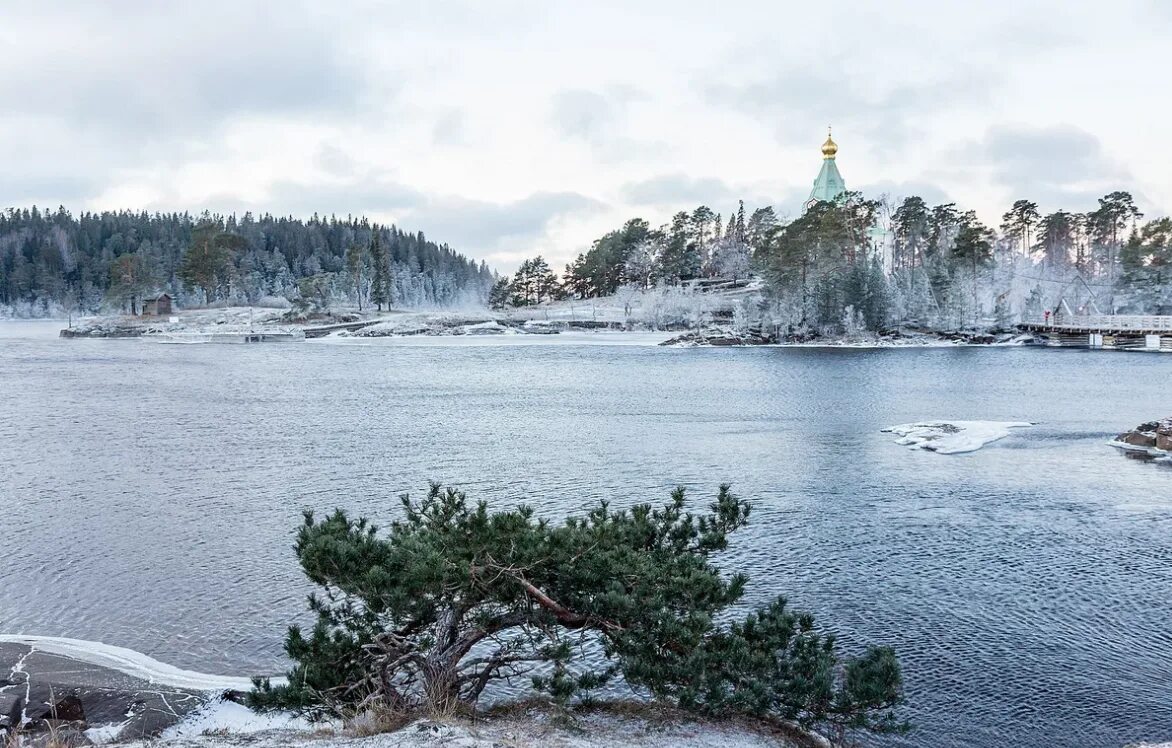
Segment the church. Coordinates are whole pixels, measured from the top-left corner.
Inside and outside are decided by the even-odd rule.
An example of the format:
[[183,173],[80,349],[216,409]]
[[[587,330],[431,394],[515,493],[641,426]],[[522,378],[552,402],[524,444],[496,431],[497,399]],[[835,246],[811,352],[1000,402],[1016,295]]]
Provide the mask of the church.
[[822,166],[816,179],[809,197],[804,206],[807,210],[818,202],[832,202],[846,191],[846,185],[836,165],[836,155],[839,148],[832,138],[828,128],[828,136],[821,148],[823,159]]

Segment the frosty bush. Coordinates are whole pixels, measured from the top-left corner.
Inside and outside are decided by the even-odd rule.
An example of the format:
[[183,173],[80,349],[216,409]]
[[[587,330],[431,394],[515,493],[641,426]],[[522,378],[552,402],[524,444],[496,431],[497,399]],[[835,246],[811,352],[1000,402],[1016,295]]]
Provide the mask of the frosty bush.
[[[293,709],[311,717],[348,716],[379,710],[444,712],[473,708],[490,682],[528,675],[534,688],[563,704],[619,676],[638,691],[711,715],[738,713],[873,730],[899,729],[893,710],[901,701],[901,670],[890,648],[873,648],[857,659],[843,659],[832,636],[818,632],[810,615],[791,611],[781,598],[729,625],[727,611],[741,599],[748,578],[741,574],[723,575],[712,558],[747,521],[751,507],[723,486],[706,513],[686,512],[684,489],[677,489],[663,507],[641,504],[618,512],[603,503],[584,517],[572,517],[559,524],[538,518],[526,507],[491,513],[484,502],[470,506],[463,493],[435,485],[421,502],[402,497],[405,516],[382,533],[363,519],[353,520],[340,510],[321,521],[307,513],[295,546],[303,571],[320,589],[308,601],[317,621],[309,633],[291,627],[284,647],[295,663],[284,686],[258,679],[249,703],[259,709]],[[602,654],[585,662],[584,649]]]

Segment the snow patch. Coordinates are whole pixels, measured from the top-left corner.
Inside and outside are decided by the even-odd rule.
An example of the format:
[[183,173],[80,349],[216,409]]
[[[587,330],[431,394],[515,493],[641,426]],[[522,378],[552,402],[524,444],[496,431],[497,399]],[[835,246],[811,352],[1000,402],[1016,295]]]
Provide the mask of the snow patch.
[[207,733],[248,734],[271,730],[311,730],[311,725],[307,720],[287,712],[265,713],[258,713],[241,704],[222,699],[193,712],[176,724],[164,730],[161,737],[166,738],[191,737]]
[[[59,637],[0,634],[0,642],[29,646],[32,650],[65,657],[112,670],[147,681],[151,684],[196,691],[250,690],[252,686],[250,678],[206,674],[185,670],[160,662],[141,653],[128,649],[90,641]],[[283,679],[273,679],[273,683],[279,683]]]
[[986,421],[957,421],[924,421],[893,426],[880,430],[885,433],[892,433],[900,437],[895,443],[945,454],[955,454],[975,451],[988,444],[1008,436],[1013,429],[1036,425],[1030,422]]
[[111,724],[85,729],[84,734],[92,743],[100,745],[116,741],[123,730],[129,722],[129,720],[124,722]]

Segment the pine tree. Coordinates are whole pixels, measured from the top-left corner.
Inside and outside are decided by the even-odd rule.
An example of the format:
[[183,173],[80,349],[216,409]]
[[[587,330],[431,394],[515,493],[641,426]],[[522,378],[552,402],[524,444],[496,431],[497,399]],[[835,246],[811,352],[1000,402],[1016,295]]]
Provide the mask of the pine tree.
[[494,284],[490,292],[488,299],[489,307],[495,310],[500,310],[510,305],[513,292],[509,280],[505,277],[500,277]]
[[359,243],[352,243],[346,248],[345,261],[350,280],[353,286],[358,306],[358,311],[362,312],[366,266],[368,249]]
[[375,225],[370,245],[369,252],[372,269],[372,281],[370,293],[370,301],[376,305],[376,309],[381,312],[384,304],[390,305],[391,297],[391,288],[392,282],[387,254],[382,244],[380,227]]
[[[742,600],[749,579],[722,571],[713,561],[750,517],[750,506],[723,486],[706,513],[687,512],[684,489],[676,489],[668,503],[614,511],[606,503],[561,523],[538,519],[528,507],[490,513],[486,502],[470,504],[462,492],[434,485],[422,502],[403,497],[403,516],[382,533],[364,519],[352,519],[340,510],[320,520],[308,511],[294,545],[304,573],[320,590],[308,599],[317,622],[309,633],[290,627],[284,647],[294,664],[283,685],[257,678],[248,705],[261,710],[291,709],[313,718],[336,718],[367,709],[403,715],[473,709],[489,683],[529,673],[533,687],[563,704],[603,686],[620,674],[628,684],[688,710],[710,715],[744,714],[842,729],[906,730],[894,712],[902,700],[902,674],[893,650],[875,646],[855,660],[840,656],[833,636],[819,632],[811,615],[792,610],[781,597],[737,620],[727,613]],[[592,648],[598,660],[580,656]]]

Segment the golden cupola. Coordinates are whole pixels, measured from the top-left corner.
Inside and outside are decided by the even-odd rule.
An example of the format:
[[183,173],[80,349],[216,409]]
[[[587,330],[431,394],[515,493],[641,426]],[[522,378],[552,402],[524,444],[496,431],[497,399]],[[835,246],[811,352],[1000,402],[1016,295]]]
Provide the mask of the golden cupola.
[[828,136],[821,148],[821,150],[825,159],[834,159],[836,155],[838,148],[837,144],[834,141],[831,136],[830,130],[828,127]]

